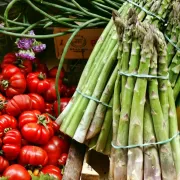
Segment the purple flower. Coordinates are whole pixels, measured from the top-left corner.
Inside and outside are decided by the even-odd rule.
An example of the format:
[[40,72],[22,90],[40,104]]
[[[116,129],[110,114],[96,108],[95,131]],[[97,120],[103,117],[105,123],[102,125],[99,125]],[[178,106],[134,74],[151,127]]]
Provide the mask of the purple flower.
[[46,50],[46,44],[38,43],[40,44],[34,44],[36,45],[32,47],[33,51],[36,53],[42,52],[45,48]]
[[3,28],[4,27],[4,23],[0,23],[0,27]]
[[[32,46],[35,41],[35,39],[33,38],[23,38],[19,39],[16,43],[18,48],[21,49],[27,50],[32,48]],[[32,30],[27,33],[30,35],[35,35],[33,30]]]
[[34,31],[33,30],[29,31],[28,35],[29,34],[30,35],[35,35]]
[[34,42],[34,39],[30,38],[23,38],[19,40],[18,40],[16,44],[17,44],[18,48],[21,49],[27,50],[31,48]]
[[31,60],[35,59],[35,55],[33,51],[27,50],[20,50],[18,51],[20,52],[16,53],[16,57],[23,59],[27,59]]

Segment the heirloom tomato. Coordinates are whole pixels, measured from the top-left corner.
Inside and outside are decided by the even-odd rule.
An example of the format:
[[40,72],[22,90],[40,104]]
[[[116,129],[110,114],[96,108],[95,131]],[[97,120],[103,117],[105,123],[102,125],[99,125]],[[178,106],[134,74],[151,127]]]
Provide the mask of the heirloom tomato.
[[4,58],[1,64],[2,69],[3,69],[7,66],[9,65],[13,65],[19,68],[22,73],[26,75],[28,73],[32,72],[32,61],[27,59],[23,60],[17,58],[14,53],[8,53]]
[[45,150],[44,151],[41,147],[28,145],[23,147],[22,147],[20,152],[19,159],[19,163],[23,165],[41,166],[45,166],[47,164],[48,160],[48,156]]
[[[48,73],[48,76],[51,78],[56,78],[57,70],[58,72],[58,67],[57,66],[52,68],[51,68]],[[60,73],[60,77],[58,77],[62,80],[64,77],[64,75],[65,73],[63,68]]]
[[58,160],[58,165],[60,165],[64,166],[66,163],[68,156],[68,154],[66,153],[62,153],[64,154],[61,154],[60,158]]
[[9,166],[9,163],[4,157],[0,156],[0,173],[3,173],[5,169]]
[[26,89],[26,80],[24,74],[23,75],[20,71],[20,69],[13,65],[9,65],[5,67],[2,72],[2,75],[0,83],[0,90],[5,93],[7,97],[12,97],[16,95],[24,93]]
[[14,54],[16,53],[11,52],[9,53],[7,53],[4,57],[1,64],[1,68],[4,69],[7,65],[12,64],[13,64],[13,61],[14,63],[17,59],[16,55]]
[[7,131],[11,129],[16,129],[17,127],[17,120],[12,116],[10,116],[6,114],[2,115],[0,117],[0,138],[2,138]]
[[6,110],[5,111],[6,107],[7,102],[5,97],[0,93],[0,115],[5,114]]
[[2,145],[3,154],[6,158],[8,160],[15,160],[19,154],[21,147],[21,135],[19,131],[15,129],[11,129],[13,130],[10,130],[4,135],[3,140],[3,147]]
[[[63,111],[68,104],[70,100],[70,98],[61,98],[60,111],[61,113]],[[54,103],[54,111],[57,118],[59,114],[58,111],[58,103],[56,100]]]
[[32,110],[39,110],[42,114],[45,110],[45,103],[43,97],[40,95],[35,93],[31,93],[27,95],[31,98],[32,104]]
[[54,104],[45,102],[45,113],[47,113],[53,115],[54,114],[53,111],[54,113],[53,105]]
[[19,117],[19,125],[23,138],[27,140],[29,142],[37,144],[42,145],[46,144],[54,134],[53,123],[52,121],[47,114],[41,114],[41,112],[36,110],[31,110],[33,111],[24,111]]
[[52,176],[58,180],[61,180],[62,179],[61,170],[57,167],[53,165],[48,165],[46,166],[40,171],[44,174],[50,174],[48,175]]
[[[48,79],[48,80],[50,83],[50,85],[47,91],[44,92],[44,97],[47,102],[52,102],[56,100],[57,99],[56,92],[55,83],[55,79]],[[59,82],[58,86],[58,90],[60,93],[60,88],[61,82]]]
[[32,60],[33,64],[33,71],[36,72],[48,73],[48,69],[46,65],[47,64],[42,64],[38,58],[36,58]]
[[31,177],[27,170],[22,166],[18,164],[14,164],[6,168],[4,172],[3,171],[3,176],[8,178],[8,180],[31,180]]
[[46,92],[46,90],[47,92],[50,86],[50,84],[49,80],[46,79],[46,74],[41,72],[35,72],[33,73],[29,73],[27,76],[27,86],[30,93],[35,93],[42,94]]
[[22,94],[14,96],[11,100],[9,100],[7,104],[6,109],[7,114],[14,116],[17,116],[24,111],[29,110],[33,109],[32,108],[32,101],[30,97],[28,95],[24,94]]
[[65,140],[57,136],[53,136],[47,144],[45,144],[45,146],[41,147],[47,152],[48,156],[48,164],[51,165],[56,165],[57,167],[58,163],[58,160],[61,156],[62,153],[67,153],[69,149],[69,145],[68,141]]

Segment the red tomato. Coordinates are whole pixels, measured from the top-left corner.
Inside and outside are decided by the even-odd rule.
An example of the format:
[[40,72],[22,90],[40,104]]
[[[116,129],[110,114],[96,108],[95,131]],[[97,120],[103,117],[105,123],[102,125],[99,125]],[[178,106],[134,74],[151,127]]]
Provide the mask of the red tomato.
[[4,57],[1,64],[1,68],[4,69],[7,65],[12,64],[13,64],[13,61],[14,63],[17,59],[16,55],[14,54],[16,53],[14,53],[10,52],[12,53],[7,53]]
[[58,136],[53,136],[50,140],[46,145],[42,147],[47,153],[48,155],[48,163],[46,164],[52,165],[56,165],[57,167],[58,163],[58,159],[59,159],[62,152],[61,145],[62,145],[61,140]]
[[45,74],[41,72],[36,72],[34,73],[29,73],[27,76],[27,85],[29,92],[34,93],[42,94],[46,92],[46,90],[47,92],[50,86],[50,82],[46,79],[46,74]]
[[62,154],[61,154],[60,158],[58,160],[58,165],[60,165],[64,166],[66,163],[68,156],[68,154],[64,153]]
[[62,84],[60,88],[61,97],[64,97],[65,95],[66,89],[67,91],[67,86],[63,84]]
[[39,62],[41,61],[37,58],[36,58],[32,61],[33,63],[33,71],[37,72],[48,73],[48,69],[46,65],[47,64],[43,64]]
[[[70,100],[70,98],[61,98],[60,112],[62,112],[68,104]],[[54,103],[54,111],[57,118],[59,114],[58,111],[58,103],[56,100]]]
[[20,72],[20,69],[13,65],[9,65],[5,67],[2,72],[2,79],[0,83],[0,90],[4,92],[5,92],[7,97],[12,97],[16,95],[24,93],[26,89],[26,81],[24,76],[25,75]]
[[60,128],[60,125],[58,124],[54,121],[53,122],[53,128],[55,133],[58,133]]
[[14,65],[20,69],[22,73],[26,75],[28,73],[32,72],[32,61],[30,60],[23,60],[17,59],[14,53],[8,53],[4,58],[1,65],[1,66],[3,70],[6,66],[14,64],[12,65]]
[[45,103],[43,97],[38,94],[34,93],[31,93],[27,95],[31,98],[32,102],[32,110],[39,110],[42,114],[45,110]]
[[8,101],[6,108],[7,115],[8,114],[13,116],[17,116],[24,111],[29,110],[33,109],[32,108],[32,102],[31,98],[28,95],[24,94],[20,94],[22,95],[17,95],[12,98],[12,99]]
[[[57,66],[52,68],[51,68],[48,73],[48,76],[51,78],[56,78],[56,74],[57,74],[58,67]],[[60,77],[59,77],[61,80],[65,77],[64,76],[65,73],[63,68],[60,73]]]
[[0,137],[0,149],[2,146],[2,139]]
[[56,180],[61,180],[62,179],[61,170],[57,167],[53,165],[48,165],[46,166],[40,171],[44,174],[49,174],[50,176],[54,176],[54,178],[58,179]]
[[9,163],[4,157],[0,156],[0,173],[4,172],[4,171],[9,165]]
[[7,131],[11,129],[16,129],[17,127],[17,120],[12,116],[11,116],[4,114],[5,115],[1,115],[0,118],[0,138],[2,138]]
[[29,144],[29,142],[23,138],[21,140],[21,145],[24,146]]
[[5,113],[6,103],[7,105],[6,99],[0,92],[0,115]]
[[67,98],[72,96],[72,94],[73,96],[72,91],[70,87],[67,87],[66,92],[65,90],[64,96],[67,97]]
[[31,180],[31,177],[27,170],[22,166],[18,164],[14,164],[6,168],[3,174],[4,177],[8,177],[8,180]]
[[21,135],[19,131],[15,129],[11,130],[9,130],[5,135],[3,139],[3,145],[2,147],[3,153],[7,160],[15,160],[19,154],[20,153],[21,145]]
[[22,60],[20,61],[15,62],[17,63],[13,63],[18,67],[19,67],[22,73],[26,75],[27,75],[27,74],[32,72],[32,61],[30,60]]
[[45,106],[45,113],[47,113],[53,115],[54,114],[53,111],[54,113],[53,104],[51,103],[47,103],[46,101]]
[[41,148],[40,147],[27,145],[27,146],[22,147],[20,152],[19,159],[19,163],[23,165],[41,166],[45,166],[47,164],[48,160],[48,156],[46,152],[46,151]]
[[22,136],[28,141],[32,143],[43,145],[47,143],[54,134],[53,124],[52,121],[47,114],[41,114],[41,112],[36,110],[32,110],[34,111],[24,111],[19,117],[19,128],[20,126]]
[[63,153],[68,153],[70,145],[69,141],[69,137],[63,134],[59,135],[59,137],[61,142],[60,144],[62,152]]
[[71,97],[73,95],[76,90],[77,87],[76,86],[72,86],[70,87],[71,93]]
[[[44,97],[47,102],[52,102],[56,100],[57,99],[55,85],[55,79],[48,79],[50,83],[50,85],[47,91],[45,92],[44,93]],[[58,87],[60,93],[60,88],[61,82],[59,82],[59,86]]]
[[60,158],[61,154],[65,152],[67,153],[69,148],[69,143],[66,141],[62,139],[57,136],[53,136],[48,143],[44,146],[42,148],[47,152],[48,156],[48,163],[46,164],[52,165],[56,165],[57,167],[58,163],[58,159]]

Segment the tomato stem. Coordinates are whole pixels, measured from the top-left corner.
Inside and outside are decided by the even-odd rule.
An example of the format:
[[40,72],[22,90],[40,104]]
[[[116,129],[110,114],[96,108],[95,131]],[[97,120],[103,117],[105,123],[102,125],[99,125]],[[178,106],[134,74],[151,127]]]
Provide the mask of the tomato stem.
[[46,129],[47,127],[48,122],[45,116],[43,115],[38,115],[38,122],[36,123],[43,125]]
[[5,91],[7,89],[9,85],[9,81],[7,80],[2,80],[1,83],[1,84],[3,87]]
[[46,75],[44,73],[40,72],[40,74],[38,76],[39,79],[42,80],[46,78]]
[[3,110],[5,106],[7,103],[6,101],[2,100],[0,100],[0,110]]
[[12,128],[5,128],[4,131],[4,133],[6,133],[10,130],[12,130]]

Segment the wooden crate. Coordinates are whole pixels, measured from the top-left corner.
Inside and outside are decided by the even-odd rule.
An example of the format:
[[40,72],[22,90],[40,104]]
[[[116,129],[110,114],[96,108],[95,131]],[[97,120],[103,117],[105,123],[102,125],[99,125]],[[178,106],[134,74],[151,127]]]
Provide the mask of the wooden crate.
[[87,151],[86,146],[82,144],[80,144],[74,141],[72,141],[68,157],[67,162],[64,173],[63,180],[108,180],[109,158],[108,160],[108,157],[93,150],[91,151]]

